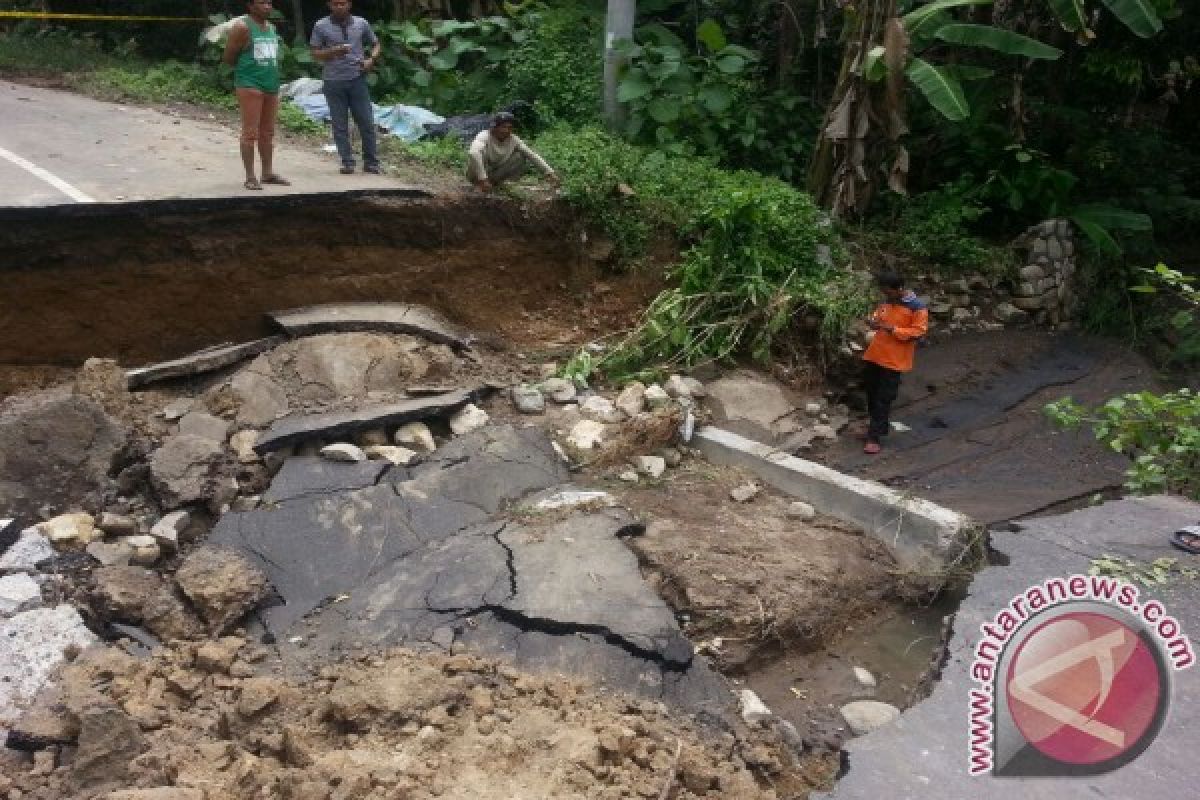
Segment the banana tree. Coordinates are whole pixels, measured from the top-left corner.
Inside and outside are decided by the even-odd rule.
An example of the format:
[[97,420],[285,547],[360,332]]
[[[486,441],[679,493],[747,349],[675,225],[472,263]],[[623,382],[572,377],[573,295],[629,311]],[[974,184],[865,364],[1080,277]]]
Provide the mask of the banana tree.
[[961,81],[991,77],[990,69],[962,64],[936,65],[923,56],[941,45],[988,50],[1002,55],[1037,60],[1055,60],[1063,54],[1057,48],[1009,30],[953,19],[951,12],[962,7],[990,5],[991,0],[933,0],[898,15],[896,0],[876,0],[862,4],[843,57],[842,71],[822,129],[809,178],[809,188],[816,199],[837,217],[863,214],[876,191],[878,179],[885,176],[892,191],[905,192],[910,156],[900,140],[907,131],[904,96],[910,85],[948,121],[962,121],[971,113]]

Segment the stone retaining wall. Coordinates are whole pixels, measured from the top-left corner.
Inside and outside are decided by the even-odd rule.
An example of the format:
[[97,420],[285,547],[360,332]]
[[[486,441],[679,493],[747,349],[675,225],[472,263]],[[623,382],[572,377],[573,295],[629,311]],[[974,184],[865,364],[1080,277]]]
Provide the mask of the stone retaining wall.
[[1015,243],[1016,248],[1025,253],[1025,265],[1019,270],[1019,279],[1013,289],[1012,305],[1032,315],[1036,323],[1058,326],[1070,321],[1078,309],[1078,296],[1075,290],[1077,271],[1074,236],[1070,223],[1064,219],[1051,219],[1029,228]]

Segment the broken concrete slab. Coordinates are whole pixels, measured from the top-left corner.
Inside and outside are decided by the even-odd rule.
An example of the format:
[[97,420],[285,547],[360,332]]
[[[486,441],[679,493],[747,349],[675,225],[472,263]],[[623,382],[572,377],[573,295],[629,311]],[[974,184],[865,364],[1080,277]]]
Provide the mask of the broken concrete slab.
[[132,389],[169,379],[203,374],[221,369],[255,356],[282,344],[286,339],[280,335],[239,344],[222,344],[176,359],[126,371],[126,381],[128,388]]
[[42,600],[40,586],[30,576],[24,573],[19,573],[0,577],[0,618],[6,618],[41,605]]
[[175,509],[188,504],[208,500],[216,496],[224,454],[224,445],[211,439],[184,433],[168,437],[150,458],[151,481],[165,509]]
[[297,456],[286,460],[262,499],[265,504],[277,504],[309,494],[328,494],[339,491],[352,491],[377,485],[382,474],[390,467],[386,461],[336,462],[317,456]]
[[[1194,732],[1200,728],[1200,670],[1193,668],[1172,672],[1170,711],[1158,736],[1145,752],[1119,769],[1100,775],[1013,778],[973,777],[967,771],[971,738],[969,692],[977,686],[970,672],[982,635],[981,628],[1028,589],[1049,579],[1087,573],[1093,559],[1109,553],[1148,564],[1159,558],[1180,558],[1168,542],[1171,531],[1200,519],[1200,505],[1177,497],[1128,498],[1064,514],[1021,521],[1016,532],[991,531],[991,546],[1008,561],[1003,565],[988,566],[977,574],[955,616],[944,666],[930,696],[906,711],[892,725],[847,743],[849,770],[827,797],[836,800],[873,800],[882,796],[896,800],[958,800],[963,797],[1008,800],[1018,785],[1020,796],[1032,800],[1091,800],[1095,798],[1141,798],[1151,786],[1154,798],[1184,799],[1195,796],[1195,773],[1182,766],[1194,761]],[[1193,642],[1200,627],[1200,583],[1180,577],[1158,587],[1141,587],[1140,598],[1159,600]]]
[[470,400],[470,393],[464,389],[435,396],[411,399],[398,403],[368,407],[350,412],[339,412],[305,415],[294,415],[275,421],[267,431],[261,434],[253,449],[261,455],[309,440],[349,438],[360,431],[382,427],[390,427],[431,417],[441,416],[465,406]]
[[0,683],[0,726],[8,727],[16,720],[22,708],[33,699],[53,672],[64,660],[64,650],[71,646],[83,648],[95,642],[96,638],[85,626],[77,611],[69,605],[61,605],[53,608],[39,608],[19,613],[9,619],[0,620],[0,674],[5,677]]
[[209,439],[224,444],[228,437],[232,425],[230,421],[223,419],[201,411],[191,411],[183,416],[179,421],[178,425],[179,433],[190,434]]
[[269,313],[268,318],[292,337],[339,332],[375,332],[412,334],[458,349],[469,347],[466,338],[447,320],[435,311],[422,306],[400,303],[344,303],[313,306]]
[[39,564],[55,558],[57,554],[52,545],[38,529],[32,527],[24,530],[19,537],[0,557],[0,575],[19,572],[36,572]]
[[937,574],[950,565],[969,561],[973,548],[979,545],[979,527],[967,517],[923,499],[899,492],[877,483],[846,475],[819,464],[800,459],[734,433],[714,427],[706,427],[696,432],[694,444],[711,462],[723,465],[744,467],[775,487],[815,506],[828,515],[859,527],[866,533],[888,545],[903,568],[922,574]]
[[722,428],[761,442],[773,444],[798,430],[799,425],[793,416],[803,411],[780,383],[769,376],[747,370],[738,370],[707,385],[708,406],[713,412],[715,424]]

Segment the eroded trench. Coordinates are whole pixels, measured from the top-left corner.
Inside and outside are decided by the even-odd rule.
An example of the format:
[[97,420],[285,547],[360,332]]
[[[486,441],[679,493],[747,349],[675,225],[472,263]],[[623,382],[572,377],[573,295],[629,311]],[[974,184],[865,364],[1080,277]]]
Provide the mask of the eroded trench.
[[[0,229],[0,269],[5,287],[0,315],[0,396],[66,380],[86,358],[110,358],[127,368],[178,356],[220,343],[251,340],[274,332],[264,314],[283,309],[338,302],[405,302],[432,307],[471,335],[485,358],[484,379],[509,384],[529,379],[539,363],[566,357],[574,347],[629,325],[657,286],[648,276],[613,276],[580,242],[579,230],[568,216],[551,207],[518,207],[510,202],[473,199],[404,200],[360,198],[254,207],[217,202],[13,212]],[[936,669],[953,597],[931,600],[929,592],[894,592],[883,569],[878,585],[851,599],[869,581],[861,574],[844,586],[813,584],[828,597],[797,617],[826,615],[818,633],[765,637],[724,670],[741,686],[751,688],[804,734],[804,746],[836,752],[840,744],[836,704],[867,696],[905,707],[918,699]],[[661,652],[595,622],[557,623],[539,609],[518,607],[512,543],[502,538],[503,528],[471,532],[469,556],[508,562],[496,575],[483,574],[475,604],[438,606],[427,599],[439,583],[425,587],[420,634],[436,642],[450,618],[458,638],[502,651],[539,653],[558,669],[581,657],[547,643],[562,635],[584,639],[596,651],[606,638],[643,660],[654,657],[676,696],[711,690],[708,676],[684,677],[675,643],[665,643]],[[664,565],[638,550],[643,570],[690,636],[695,627],[686,594],[663,584]],[[727,487],[701,464],[685,466],[707,498],[728,502]],[[371,479],[392,504],[418,473]],[[634,512],[671,514],[670,485],[648,487],[660,497]],[[834,526],[818,527],[833,552],[855,535]],[[853,666],[866,667],[881,681],[870,690],[854,679]],[[346,622],[335,613],[313,627],[316,639]],[[621,487],[600,464],[586,476],[612,487]],[[500,601],[490,595],[498,581],[509,589]],[[720,625],[700,632],[710,648]],[[392,585],[381,588],[393,600],[404,592]],[[830,575],[847,568],[829,556]],[[713,546],[724,529],[706,531]],[[577,533],[557,531],[559,539],[573,541]],[[364,566],[363,581],[372,575],[373,562]],[[634,685],[638,671],[623,666]],[[829,616],[841,602],[843,617]],[[580,580],[600,580],[585,570]]]

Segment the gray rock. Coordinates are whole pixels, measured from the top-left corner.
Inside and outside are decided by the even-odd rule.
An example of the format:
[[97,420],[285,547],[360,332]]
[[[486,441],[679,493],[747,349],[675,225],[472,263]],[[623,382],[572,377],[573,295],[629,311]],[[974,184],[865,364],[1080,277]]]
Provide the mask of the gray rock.
[[706,388],[702,382],[694,377],[684,376],[682,380],[689,392],[691,397],[697,399],[707,397],[707,392]]
[[666,469],[666,463],[663,458],[656,456],[638,456],[633,459],[634,466],[639,473],[652,479],[656,479],[662,476]]
[[75,512],[57,516],[35,526],[57,550],[82,550],[88,543],[103,537],[103,532],[96,528],[92,516],[84,512]]
[[142,566],[150,566],[154,564],[160,559],[162,552],[162,547],[157,539],[151,535],[136,535],[123,539],[120,543],[131,548],[132,552],[130,563]]
[[71,783],[80,789],[107,784],[119,784],[124,782],[130,765],[146,746],[138,725],[130,716],[115,706],[95,705],[86,708],[79,713],[80,729],[78,744],[70,767]]
[[970,309],[964,308],[955,308],[952,313],[951,318],[953,322],[963,323],[973,318],[973,315]]
[[342,491],[351,491],[376,485],[389,465],[385,460],[366,460],[355,462],[340,462],[317,456],[299,456],[287,460],[263,496],[263,501],[270,506],[308,495],[319,496]]
[[973,273],[967,277],[968,286],[971,290],[984,291],[992,287],[987,277],[979,273]]
[[418,305],[401,303],[377,303],[359,302],[321,305],[269,313],[269,318],[293,337],[331,333],[369,331],[384,333],[410,334],[458,349],[465,349],[468,345],[463,335],[440,314],[432,309]]
[[0,511],[6,516],[36,516],[41,507],[70,508],[86,495],[107,488],[108,474],[126,441],[126,433],[121,425],[90,400],[73,394],[69,385],[44,391],[23,393],[7,398],[0,406]]
[[245,427],[262,428],[272,424],[275,420],[288,413],[289,407],[286,391],[274,378],[270,364],[266,356],[261,356],[232,377],[230,387],[237,402],[237,423]]
[[219,443],[224,444],[228,436],[231,425],[228,421],[202,411],[192,411],[184,416],[179,422],[179,432],[206,438]]
[[901,712],[896,707],[886,703],[872,700],[859,700],[847,704],[841,707],[840,713],[853,733],[860,736],[864,735],[887,725],[900,718]]
[[811,504],[801,501],[794,501],[788,506],[787,515],[790,518],[802,520],[810,520],[816,517],[816,510]]
[[176,422],[193,409],[195,402],[193,398],[187,397],[183,397],[173,401],[166,406],[161,413],[164,419],[168,422]]
[[953,306],[948,303],[940,301],[935,301],[930,304],[929,308],[929,312],[932,316],[941,318],[949,316],[953,310]]
[[210,499],[217,494],[217,485],[220,481],[219,472],[224,460],[224,451],[221,444],[209,439],[187,434],[177,434],[166,439],[158,450],[152,455],[150,463],[151,481],[164,507],[170,509]]
[[603,424],[592,420],[582,420],[573,426],[567,437],[568,445],[580,451],[590,450],[602,443],[606,434],[606,429]]
[[954,307],[968,307],[971,303],[971,299],[969,294],[948,294],[946,298],[947,302]]
[[1051,261],[1053,262],[1061,260],[1065,254],[1061,243],[1057,238],[1053,238],[1047,241],[1047,254]]
[[1028,313],[1007,302],[998,304],[993,310],[994,317],[999,321],[1004,323],[1022,321],[1028,318]]
[[0,577],[0,618],[7,618],[24,611],[41,606],[42,602],[40,587],[30,576],[24,573],[18,573]]
[[545,380],[539,388],[555,402],[561,404],[571,403],[577,397],[577,391],[574,384],[564,379],[555,377]]
[[221,346],[206,349],[182,358],[131,370],[126,373],[127,387],[133,388],[168,379],[202,374],[224,368],[264,352],[286,341],[283,337],[270,337],[242,344]]
[[407,446],[421,453],[431,453],[436,450],[437,444],[428,426],[423,422],[418,421],[401,425],[394,435],[393,440],[397,445]]
[[731,498],[736,502],[743,503],[749,502],[759,495],[762,491],[760,487],[753,483],[749,483],[734,488],[730,493]]
[[124,566],[130,563],[134,554],[134,548],[122,541],[112,542],[94,541],[86,546],[86,553],[103,566]]
[[536,387],[523,384],[512,388],[511,396],[514,406],[520,413],[533,415],[545,413],[545,399],[541,392]]
[[662,458],[667,466],[673,468],[679,467],[682,462],[683,458],[681,453],[678,449],[671,447],[663,448],[657,452],[657,455]]
[[632,470],[627,470],[622,472],[618,475],[618,479],[623,482],[630,483],[639,483],[638,473]]
[[96,638],[85,626],[77,611],[69,605],[61,605],[53,608],[38,608],[18,613],[6,620],[0,620],[0,674],[5,677],[0,683],[0,726],[7,727],[15,723],[21,708],[34,698],[50,676],[64,662],[64,651],[71,646],[84,648],[95,642]]
[[797,403],[782,385],[770,377],[747,370],[740,370],[708,384],[708,406],[713,412],[715,425],[763,443],[773,444],[798,430],[800,426],[797,416]]
[[21,572],[36,572],[39,564],[57,557],[57,553],[44,535],[34,527],[23,530],[19,537],[7,550],[0,554],[0,575]]
[[657,410],[665,407],[670,401],[670,396],[660,385],[654,384],[647,388],[644,395],[645,403],[650,410]]
[[813,439],[821,439],[831,441],[836,440],[838,435],[834,427],[828,424],[816,424],[812,428]]
[[1013,298],[1012,303],[1017,309],[1028,312],[1038,311],[1044,308],[1045,304],[1042,296],[1030,297],[1022,297],[1018,296]]
[[1021,268],[1019,272],[1020,277],[1023,281],[1030,282],[1040,281],[1047,276],[1043,267],[1038,265],[1028,265]]
[[646,388],[641,382],[633,382],[625,387],[616,397],[614,405],[632,419],[645,410],[645,396]]
[[170,552],[174,552],[178,550],[181,540],[191,524],[191,514],[186,511],[176,511],[166,515],[151,528],[150,535],[159,546]]
[[957,295],[964,295],[969,294],[970,289],[967,280],[959,278],[948,281],[942,286],[947,293]]
[[472,404],[469,403],[452,416],[449,422],[450,427],[453,433],[460,436],[470,433],[486,425],[490,419],[488,413]]
[[361,447],[365,449],[369,447],[386,446],[391,443],[391,439],[384,428],[375,428],[359,432],[356,437],[356,443]]
[[804,406],[805,413],[811,416],[818,416],[822,414],[823,406],[817,402],[809,402]]
[[362,449],[352,444],[344,443],[335,443],[323,447],[320,451],[321,458],[331,461],[345,463],[355,463],[367,461],[367,457]]
[[131,516],[105,511],[100,516],[97,525],[104,533],[115,536],[126,536],[135,534],[137,530],[137,523]]
[[603,396],[594,395],[584,400],[580,407],[580,413],[584,418],[603,423],[616,423],[622,421],[624,417],[623,413],[617,409],[613,403]]

